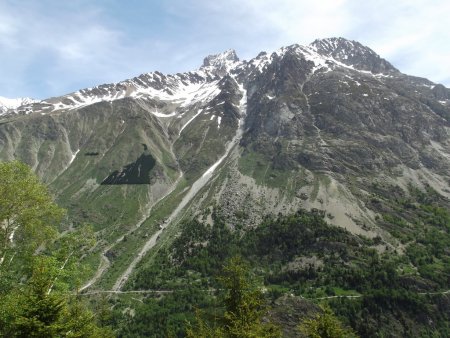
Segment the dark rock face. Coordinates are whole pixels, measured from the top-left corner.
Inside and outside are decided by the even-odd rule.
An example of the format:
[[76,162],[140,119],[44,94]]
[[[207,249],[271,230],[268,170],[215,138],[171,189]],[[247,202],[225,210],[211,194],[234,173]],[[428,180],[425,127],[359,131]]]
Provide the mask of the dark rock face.
[[[302,90],[303,84],[312,68],[312,64],[303,58],[299,58],[293,51],[289,51],[283,56],[274,55],[274,61],[265,70],[248,83],[249,92],[246,125],[249,131],[246,137],[253,139],[265,135],[269,137],[276,137],[282,135],[293,137],[301,137],[303,133],[302,126],[303,122],[299,115],[308,110],[306,98]],[[249,142],[248,138],[245,142]]]
[[236,82],[232,77],[227,75],[222,78],[217,84],[217,95],[199,109],[206,113],[207,118],[197,120],[195,126],[190,124],[185,132],[178,138],[174,144],[174,150],[178,157],[179,164],[187,179],[195,178],[220,158],[225,149],[225,145],[230,141],[235,134],[238,127],[238,121],[240,117],[239,104],[242,95]]
[[446,100],[450,99],[450,89],[449,89],[445,87],[441,84],[437,84],[432,90],[433,94],[437,100]]

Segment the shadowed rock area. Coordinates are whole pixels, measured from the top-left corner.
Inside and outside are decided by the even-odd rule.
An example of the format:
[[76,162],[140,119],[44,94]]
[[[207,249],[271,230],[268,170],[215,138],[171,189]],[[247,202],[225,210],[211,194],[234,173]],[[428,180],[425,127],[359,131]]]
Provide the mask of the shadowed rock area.
[[136,184],[150,184],[150,174],[152,170],[156,163],[155,158],[149,154],[142,154],[137,160],[136,162],[128,164],[121,169],[115,171],[105,179],[102,181],[101,185],[113,185]]

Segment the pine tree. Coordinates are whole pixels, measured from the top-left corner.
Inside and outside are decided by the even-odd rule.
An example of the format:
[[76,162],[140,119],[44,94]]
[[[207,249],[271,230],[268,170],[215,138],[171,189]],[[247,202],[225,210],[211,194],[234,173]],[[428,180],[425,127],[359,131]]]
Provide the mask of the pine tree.
[[260,289],[251,279],[248,265],[239,257],[233,257],[223,269],[223,274],[219,279],[226,292],[224,299],[225,312],[223,316],[218,322],[220,323],[218,327],[212,327],[197,313],[197,327],[189,327],[187,333],[187,337],[211,337],[250,338],[264,338],[281,337],[281,333],[278,327],[270,323],[263,322],[263,317],[267,311],[263,295]]
[[322,306],[322,313],[317,314],[314,318],[305,320],[300,324],[299,328],[300,332],[304,334],[307,338],[345,338],[358,337],[351,329],[345,328],[339,320],[334,314],[332,310],[327,306]]

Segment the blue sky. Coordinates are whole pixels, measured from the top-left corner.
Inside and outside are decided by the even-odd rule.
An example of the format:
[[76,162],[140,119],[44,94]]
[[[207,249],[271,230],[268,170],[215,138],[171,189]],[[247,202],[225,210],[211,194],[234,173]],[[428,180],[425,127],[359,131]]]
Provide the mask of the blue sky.
[[261,51],[270,51],[292,43],[307,44],[318,38],[340,36],[359,41],[373,49],[405,73],[424,77],[450,87],[450,1],[446,0],[376,0],[323,0],[319,1],[287,0],[140,0],[70,0],[0,0],[0,96],[13,98],[26,96],[38,99],[61,95],[83,88],[122,80],[155,70],[167,73],[186,71],[198,68],[205,56],[233,48],[242,60],[256,56]]

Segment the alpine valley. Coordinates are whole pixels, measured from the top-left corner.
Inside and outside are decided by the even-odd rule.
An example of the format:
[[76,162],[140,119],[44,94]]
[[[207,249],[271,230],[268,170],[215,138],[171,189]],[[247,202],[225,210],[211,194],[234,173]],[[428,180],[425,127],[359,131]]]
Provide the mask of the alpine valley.
[[107,84],[40,101],[0,99],[0,161],[19,160],[29,165],[54,194],[57,202],[69,212],[61,230],[66,231],[91,223],[98,242],[82,257],[87,268],[80,273],[84,282],[76,288],[94,304],[106,297],[112,311],[107,322],[120,337],[150,337],[183,336],[187,321],[193,321],[195,307],[210,313],[222,309],[216,304],[217,278],[226,260],[237,255],[243,257],[265,291],[269,311],[265,316],[279,325],[286,337],[302,336],[298,324],[322,310],[315,304],[326,301],[343,324],[362,337],[446,337],[450,336],[450,115],[450,89],[425,79],[404,74],[369,48],[357,42],[339,38],[317,40],[307,46],[293,45],[242,62],[233,50],[206,57],[198,70],[176,74],[148,73],[117,83]]

